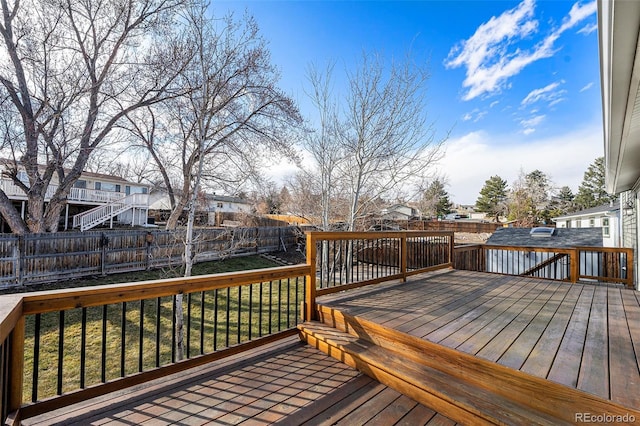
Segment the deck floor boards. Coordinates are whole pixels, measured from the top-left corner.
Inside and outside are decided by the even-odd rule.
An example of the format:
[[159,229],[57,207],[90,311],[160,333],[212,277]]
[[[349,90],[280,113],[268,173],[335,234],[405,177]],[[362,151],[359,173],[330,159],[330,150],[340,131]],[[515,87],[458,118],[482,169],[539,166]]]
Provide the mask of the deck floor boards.
[[[418,403],[383,385],[312,347],[302,344],[294,337],[269,346],[235,356],[228,360],[192,370],[154,382],[112,394],[23,421],[23,425],[145,425],[150,426],[176,424],[185,425],[277,424],[284,425],[369,424],[373,425],[426,424],[430,421],[450,421]],[[407,424],[405,417],[412,420]]]
[[[451,270],[445,273],[418,275],[394,286],[387,285],[386,292],[377,293],[366,288],[320,297],[318,303],[352,315],[356,311],[364,318],[382,325],[550,380],[579,389],[636,409],[640,408],[640,307],[638,292],[623,287],[590,283],[571,283],[525,277],[506,276],[466,271]],[[396,315],[391,321],[386,315],[389,311],[402,312],[411,309],[411,314]],[[386,295],[399,293],[402,288],[404,294],[401,301]],[[442,298],[442,288],[447,288],[450,294]]]

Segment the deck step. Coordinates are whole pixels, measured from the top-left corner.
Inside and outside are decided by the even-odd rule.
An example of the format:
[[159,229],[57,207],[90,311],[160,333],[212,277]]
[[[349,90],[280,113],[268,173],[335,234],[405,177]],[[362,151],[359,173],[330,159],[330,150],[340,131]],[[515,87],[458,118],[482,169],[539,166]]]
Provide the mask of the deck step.
[[[317,342],[330,355],[352,361],[351,365],[370,375],[368,369],[390,382],[386,382],[375,376],[379,381],[404,393],[405,386],[419,395],[406,393],[411,397],[457,421],[464,423],[483,421],[487,423],[520,424],[518,420],[522,415],[528,424],[533,421],[540,424],[575,424],[578,413],[604,413],[614,416],[633,416],[640,419],[640,412],[588,393],[534,376],[422,339],[341,312],[331,308],[319,306],[318,313],[322,323],[306,323],[300,327],[304,340]],[[370,360],[367,354],[377,354]]]
[[551,425],[564,424],[557,419],[539,412],[534,412],[527,407],[518,404],[428,366],[407,359],[395,352],[326,325],[315,322],[309,322],[298,326],[303,338],[306,342],[402,393],[456,421],[465,424],[530,424]]

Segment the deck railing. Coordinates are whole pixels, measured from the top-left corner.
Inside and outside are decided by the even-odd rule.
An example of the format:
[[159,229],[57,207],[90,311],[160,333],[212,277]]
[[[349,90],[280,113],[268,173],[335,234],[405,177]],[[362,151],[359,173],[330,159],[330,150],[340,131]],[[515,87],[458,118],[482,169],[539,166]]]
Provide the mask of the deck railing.
[[[542,271],[557,271],[557,279],[590,279],[629,284],[632,274],[633,255],[631,250],[598,248],[540,249],[476,245],[453,249],[453,232],[410,231],[406,232],[339,233],[312,232],[307,234],[307,264],[241,272],[74,289],[0,296],[0,423],[4,424],[8,418],[15,421],[207,363],[296,333],[297,322],[315,317],[317,296],[396,279],[406,280],[409,275],[451,267],[489,272],[487,265],[500,265],[506,269],[490,271],[501,273],[515,273],[546,277]],[[176,318],[183,318],[182,335]],[[501,263],[490,259],[506,259]]]
[[[305,277],[310,273],[307,264],[242,272],[124,284],[3,296],[0,309],[0,424],[4,424],[8,415],[19,420],[110,392],[174,373],[296,333],[295,328],[301,317],[300,307],[305,295]],[[183,318],[182,334],[178,323],[177,318]]]
[[[83,202],[99,204],[112,202],[127,196],[122,192],[99,190],[84,188],[80,188],[72,187],[67,197],[67,201]],[[11,179],[3,178],[0,181],[0,188],[4,191],[7,196],[26,200],[27,196],[24,190],[13,182]],[[45,201],[49,201],[58,188],[58,185],[50,184],[47,188],[45,195]],[[145,207],[148,203],[148,194],[139,194],[144,196],[144,200]]]
[[572,282],[583,281],[592,281],[623,284],[629,288],[634,288],[633,257],[633,249],[625,248],[590,247],[556,248],[526,247],[485,245],[465,245],[454,248],[453,267],[459,269],[513,275],[527,276]]
[[307,262],[312,269],[307,281],[306,318],[310,319],[315,318],[315,298],[319,296],[371,284],[397,279],[406,280],[407,276],[432,270],[451,267],[453,259],[453,232],[437,231],[402,231],[398,232],[307,232]]

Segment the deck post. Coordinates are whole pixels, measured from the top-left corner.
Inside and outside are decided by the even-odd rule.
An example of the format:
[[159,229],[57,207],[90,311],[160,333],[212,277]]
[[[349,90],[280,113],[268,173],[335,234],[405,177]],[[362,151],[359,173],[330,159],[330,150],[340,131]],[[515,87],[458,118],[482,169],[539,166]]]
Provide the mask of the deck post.
[[23,383],[24,371],[24,351],[25,329],[25,320],[24,316],[20,316],[10,336],[9,381],[8,410],[9,413],[15,412],[19,410],[22,404]]
[[570,283],[577,283],[579,278],[580,264],[580,257],[579,253],[580,253],[579,249],[573,248],[570,255],[571,259],[570,266]]
[[317,255],[316,240],[314,234],[311,232],[306,232],[306,254],[307,264],[309,267],[309,274],[306,280],[306,288],[304,316],[303,320],[308,321],[316,319],[316,310],[315,306],[316,292],[316,259]]

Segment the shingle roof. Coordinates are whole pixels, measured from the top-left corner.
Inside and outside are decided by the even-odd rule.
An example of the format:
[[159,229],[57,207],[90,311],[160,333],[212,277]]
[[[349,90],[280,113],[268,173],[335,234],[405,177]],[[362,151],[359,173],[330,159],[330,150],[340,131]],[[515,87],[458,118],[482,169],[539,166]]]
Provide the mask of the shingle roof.
[[598,227],[592,228],[556,228],[554,234],[549,238],[533,237],[530,234],[531,228],[498,228],[485,243],[488,245],[524,246],[539,247],[553,247],[564,248],[580,246],[603,247],[602,229]]

